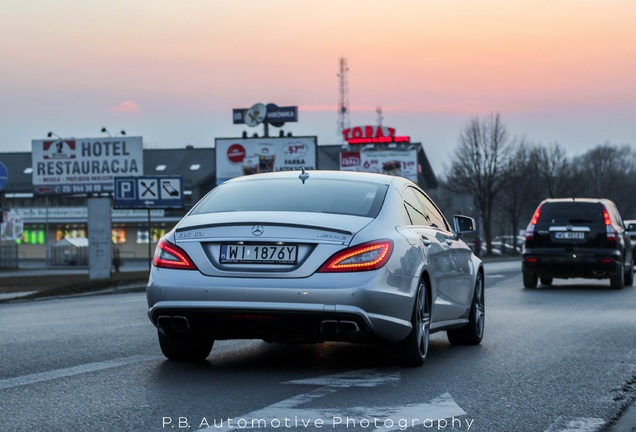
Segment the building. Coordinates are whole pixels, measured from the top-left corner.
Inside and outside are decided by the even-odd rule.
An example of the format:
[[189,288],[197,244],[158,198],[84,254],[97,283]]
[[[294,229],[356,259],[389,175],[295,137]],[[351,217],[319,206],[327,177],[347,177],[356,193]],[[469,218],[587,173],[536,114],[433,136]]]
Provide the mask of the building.
[[[112,239],[123,261],[127,259],[149,259],[157,241],[166,232],[201,198],[216,185],[214,148],[196,148],[188,146],[178,149],[143,149],[144,176],[166,175],[182,177],[184,209],[113,209],[111,218],[112,230]],[[66,238],[86,238],[88,226],[86,202],[87,196],[56,195],[34,196],[32,178],[32,157],[30,152],[0,153],[0,160],[9,170],[7,185],[0,193],[0,206],[5,213],[9,212],[23,221],[23,231],[18,241],[18,259],[50,259],[50,246]],[[437,189],[437,180],[421,144],[412,144],[417,147],[418,171],[418,183],[426,190]],[[340,169],[340,154],[343,145],[319,145],[317,152],[318,169]]]

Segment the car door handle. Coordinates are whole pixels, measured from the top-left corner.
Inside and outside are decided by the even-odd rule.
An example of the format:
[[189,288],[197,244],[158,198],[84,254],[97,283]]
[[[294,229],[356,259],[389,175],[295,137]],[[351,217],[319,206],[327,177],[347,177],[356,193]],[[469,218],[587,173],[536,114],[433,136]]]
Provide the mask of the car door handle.
[[453,244],[453,239],[447,238],[446,237],[445,241],[449,246]]
[[425,246],[430,247],[432,243],[426,236],[422,235],[421,234],[421,238]]

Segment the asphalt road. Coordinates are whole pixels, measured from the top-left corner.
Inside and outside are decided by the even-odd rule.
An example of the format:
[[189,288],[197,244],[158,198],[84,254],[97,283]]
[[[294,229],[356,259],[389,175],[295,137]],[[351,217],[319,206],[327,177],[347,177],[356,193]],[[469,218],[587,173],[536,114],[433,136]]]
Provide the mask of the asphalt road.
[[396,367],[391,353],[379,347],[332,343],[316,345],[280,345],[254,341],[218,341],[206,363],[182,364],[165,361],[158,346],[155,331],[146,316],[145,296],[141,293],[68,298],[0,305],[0,431],[151,431],[244,430],[253,425],[260,431],[444,430],[449,431],[604,431],[636,394],[636,289],[610,290],[607,281],[557,281],[551,289],[523,290],[518,262],[487,263],[486,335],[479,347],[450,347],[443,332],[435,335],[424,367],[411,369]]

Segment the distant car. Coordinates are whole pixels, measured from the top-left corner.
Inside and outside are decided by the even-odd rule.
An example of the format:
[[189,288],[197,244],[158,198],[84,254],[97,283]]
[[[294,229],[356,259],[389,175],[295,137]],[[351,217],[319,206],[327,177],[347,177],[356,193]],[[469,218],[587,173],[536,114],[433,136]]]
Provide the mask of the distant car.
[[527,228],[525,245],[522,254],[522,265],[523,281],[525,288],[536,288],[539,281],[545,285],[550,285],[554,278],[584,278],[609,279],[612,288],[621,289],[626,285],[632,285],[634,259],[632,243],[615,203],[607,199],[577,199],[547,199],[538,206]]
[[521,251],[526,238],[523,236],[517,236],[505,235],[503,236],[496,236],[492,243],[493,254],[500,255],[508,255],[519,254]]
[[157,329],[161,350],[168,359],[186,361],[206,359],[216,339],[261,339],[271,342],[308,342],[338,341],[386,343],[404,366],[420,366],[427,355],[430,333],[445,330],[451,344],[479,344],[483,338],[485,314],[483,266],[460,236],[475,231],[474,219],[456,215],[452,227],[432,200],[415,184],[405,178],[379,174],[332,171],[258,173],[233,179],[212,190],[158,243],[147,287],[148,316]]

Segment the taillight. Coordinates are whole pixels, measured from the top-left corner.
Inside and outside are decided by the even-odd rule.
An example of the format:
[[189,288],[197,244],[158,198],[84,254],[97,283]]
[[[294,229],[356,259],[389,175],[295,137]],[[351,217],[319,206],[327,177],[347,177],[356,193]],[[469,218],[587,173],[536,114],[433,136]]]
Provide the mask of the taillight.
[[534,229],[539,219],[541,211],[541,204],[535,211],[529,224],[526,230],[526,240],[532,240],[534,237]]
[[153,259],[153,265],[159,268],[184,269],[185,270],[198,270],[186,252],[181,248],[171,243],[162,237],[156,247]]
[[617,235],[612,223],[609,213],[605,207],[603,207],[603,214],[604,222],[606,229],[607,240],[612,241],[616,241],[617,239]]
[[390,240],[381,240],[358,245],[339,252],[330,258],[319,270],[319,272],[345,272],[366,271],[378,269],[385,265],[390,257],[393,247],[393,242]]

